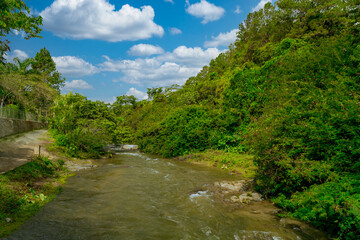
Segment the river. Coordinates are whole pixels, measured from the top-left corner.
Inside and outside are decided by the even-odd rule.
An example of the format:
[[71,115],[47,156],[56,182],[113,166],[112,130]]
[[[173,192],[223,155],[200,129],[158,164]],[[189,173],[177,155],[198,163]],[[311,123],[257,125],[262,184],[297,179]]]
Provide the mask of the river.
[[44,207],[40,212],[6,239],[47,240],[70,240],[74,239],[95,240],[111,240],[116,239],[133,240],[191,239],[230,239],[234,240],[243,239],[326,239],[324,234],[306,225],[288,223],[274,214],[275,208],[267,201],[253,203],[244,207],[231,206],[215,197],[208,187],[219,181],[236,181],[240,178],[220,170],[171,160],[163,159],[137,152],[118,152],[114,158],[99,160],[99,167],[90,170],[78,172],[76,176],[70,178],[57,198]]

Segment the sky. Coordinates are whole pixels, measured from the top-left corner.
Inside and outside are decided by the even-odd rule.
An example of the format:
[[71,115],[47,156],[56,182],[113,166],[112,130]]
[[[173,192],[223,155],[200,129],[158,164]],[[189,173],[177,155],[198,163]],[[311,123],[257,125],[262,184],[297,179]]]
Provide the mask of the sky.
[[42,15],[43,21],[41,39],[35,38],[28,40],[23,39],[21,32],[13,32],[7,37],[11,42],[11,51],[6,58],[10,62],[15,57],[22,59],[33,57],[44,47],[50,51],[57,69],[67,81],[61,93],[77,92],[92,100],[99,100],[110,103],[114,102],[117,96],[124,95],[133,95],[140,100],[146,99],[147,88],[169,86],[173,84],[183,85],[189,77],[194,76],[218,54],[227,50],[229,45],[235,41],[239,24],[245,20],[248,13],[258,10],[272,0],[135,0],[129,1],[117,0],[23,0],[34,15]]

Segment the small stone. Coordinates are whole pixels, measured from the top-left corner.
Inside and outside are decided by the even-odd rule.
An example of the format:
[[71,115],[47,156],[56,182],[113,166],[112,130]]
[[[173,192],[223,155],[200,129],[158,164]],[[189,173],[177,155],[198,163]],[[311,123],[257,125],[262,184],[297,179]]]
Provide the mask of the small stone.
[[237,196],[233,196],[229,199],[233,202],[240,202],[239,198]]
[[7,223],[11,222],[11,219],[9,218],[7,218],[5,219]]

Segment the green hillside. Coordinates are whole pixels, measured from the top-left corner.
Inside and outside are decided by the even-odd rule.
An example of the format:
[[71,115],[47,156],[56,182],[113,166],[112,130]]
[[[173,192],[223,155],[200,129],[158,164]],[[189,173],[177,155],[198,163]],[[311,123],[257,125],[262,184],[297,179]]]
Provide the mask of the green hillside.
[[125,120],[125,125],[132,128],[135,133],[135,140],[144,151],[168,157],[172,157],[211,149],[234,153],[244,153],[253,155],[257,170],[255,181],[257,189],[289,212],[291,216],[307,221],[341,239],[360,239],[360,101],[360,43],[359,2],[354,0],[315,0],[279,0],[273,6],[269,3],[261,10],[249,14],[246,20],[240,25],[237,40],[227,51],[211,61],[197,76],[189,78],[185,85],[148,89],[149,101],[134,102],[128,101],[117,101],[112,105]]

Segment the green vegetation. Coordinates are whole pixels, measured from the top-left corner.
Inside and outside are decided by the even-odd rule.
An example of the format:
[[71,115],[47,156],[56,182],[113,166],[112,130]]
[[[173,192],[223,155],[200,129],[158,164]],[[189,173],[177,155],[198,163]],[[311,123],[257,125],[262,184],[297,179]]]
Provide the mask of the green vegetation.
[[[115,113],[125,119],[124,125],[135,130],[134,140],[144,151],[170,157],[188,154],[195,161],[212,161],[214,165],[226,168],[252,161],[237,160],[236,153],[252,155],[256,168],[255,180],[257,189],[287,211],[289,215],[312,223],[337,239],[360,239],[360,206],[359,202],[360,184],[360,109],[359,104],[360,80],[360,6],[358,1],[352,0],[303,0],[279,0],[273,5],[268,2],[263,9],[249,14],[246,20],[240,25],[237,40],[227,51],[211,61],[197,76],[189,78],[185,85],[148,89],[149,101],[136,102],[129,108],[120,110]],[[218,156],[218,150],[224,151]],[[247,165],[254,171],[253,165]]]
[[17,33],[21,32],[26,40],[35,37],[40,37],[42,17],[31,15],[30,10],[22,0],[2,0],[0,3],[0,93],[0,101],[1,107],[11,104],[16,106],[20,110],[32,113],[41,116],[46,116],[49,108],[53,103],[64,83],[65,79],[61,77],[61,74],[56,71],[55,64],[51,57],[50,53],[44,48],[37,53],[35,59],[29,58],[22,61],[16,57],[12,62],[5,62],[5,54],[10,51],[9,42],[5,37],[10,33]]
[[212,150],[210,149],[203,152],[199,152],[187,155],[184,157],[179,157],[178,160],[185,160],[194,163],[198,163],[209,166],[220,168],[233,173],[240,174],[243,178],[254,179],[255,175],[257,169],[253,162],[253,156],[251,155],[234,153],[230,152],[225,152],[221,150]]
[[91,101],[79,94],[68,93],[70,94],[62,95],[56,100],[55,105],[51,110],[53,115],[48,121],[49,127],[55,140],[55,144],[65,151],[68,156],[83,158],[98,158],[105,153],[105,146],[110,143],[121,143],[127,140],[130,133],[130,129],[123,126],[122,122],[123,122],[122,118],[116,116],[107,104],[99,101]]
[[40,16],[36,17],[30,14],[30,10],[23,1],[19,0],[2,0],[0,3],[0,57],[0,65],[4,60],[4,54],[10,50],[9,43],[11,43],[7,40],[1,39],[8,34],[13,31],[22,31],[26,34],[25,38],[28,39],[34,37],[40,37],[41,28],[38,26],[42,24],[42,17]]
[[60,93],[60,89],[64,84],[65,79],[61,77],[61,74],[56,71],[55,64],[51,57],[50,53],[44,47],[36,55],[35,59],[29,58],[22,61],[17,58],[14,59],[14,63],[0,63],[0,99],[1,107],[11,104],[17,106],[18,109],[41,116],[45,119],[54,101]]
[[63,183],[66,177],[67,177],[65,169],[63,166],[64,162],[62,160],[52,161],[45,157],[36,157],[33,161],[6,173],[0,176],[0,237],[6,236],[16,229],[48,202],[52,200],[61,189],[58,187],[58,183]]
[[[64,81],[56,71],[47,49],[42,49],[33,59],[0,65],[0,96],[3,104],[12,104],[36,113],[47,111],[51,107],[53,117],[49,119],[49,124],[56,142],[68,155],[76,157],[98,157],[104,153],[104,146],[109,143],[137,142],[144,151],[170,157],[187,154],[189,160],[201,162],[212,162],[212,165],[238,171],[250,178],[255,173],[256,188],[286,210],[288,215],[310,222],[329,233],[335,239],[360,239],[360,102],[360,4],[358,0],[279,0],[273,5],[269,3],[261,10],[250,13],[245,21],[240,25],[237,39],[227,52],[222,53],[182,86],[148,89],[149,100],[138,101],[132,96],[119,96],[116,102],[110,106],[99,101],[93,102],[78,94],[57,95]],[[41,20],[30,17],[30,25],[0,25],[1,37],[13,29],[25,30],[32,38],[39,30],[31,24],[39,24]],[[21,1],[5,1],[0,7],[1,11],[10,14],[13,8],[27,10]],[[9,204],[21,205],[23,200],[12,195],[12,189],[4,188]],[[2,49],[7,49],[6,42],[1,41]]]

